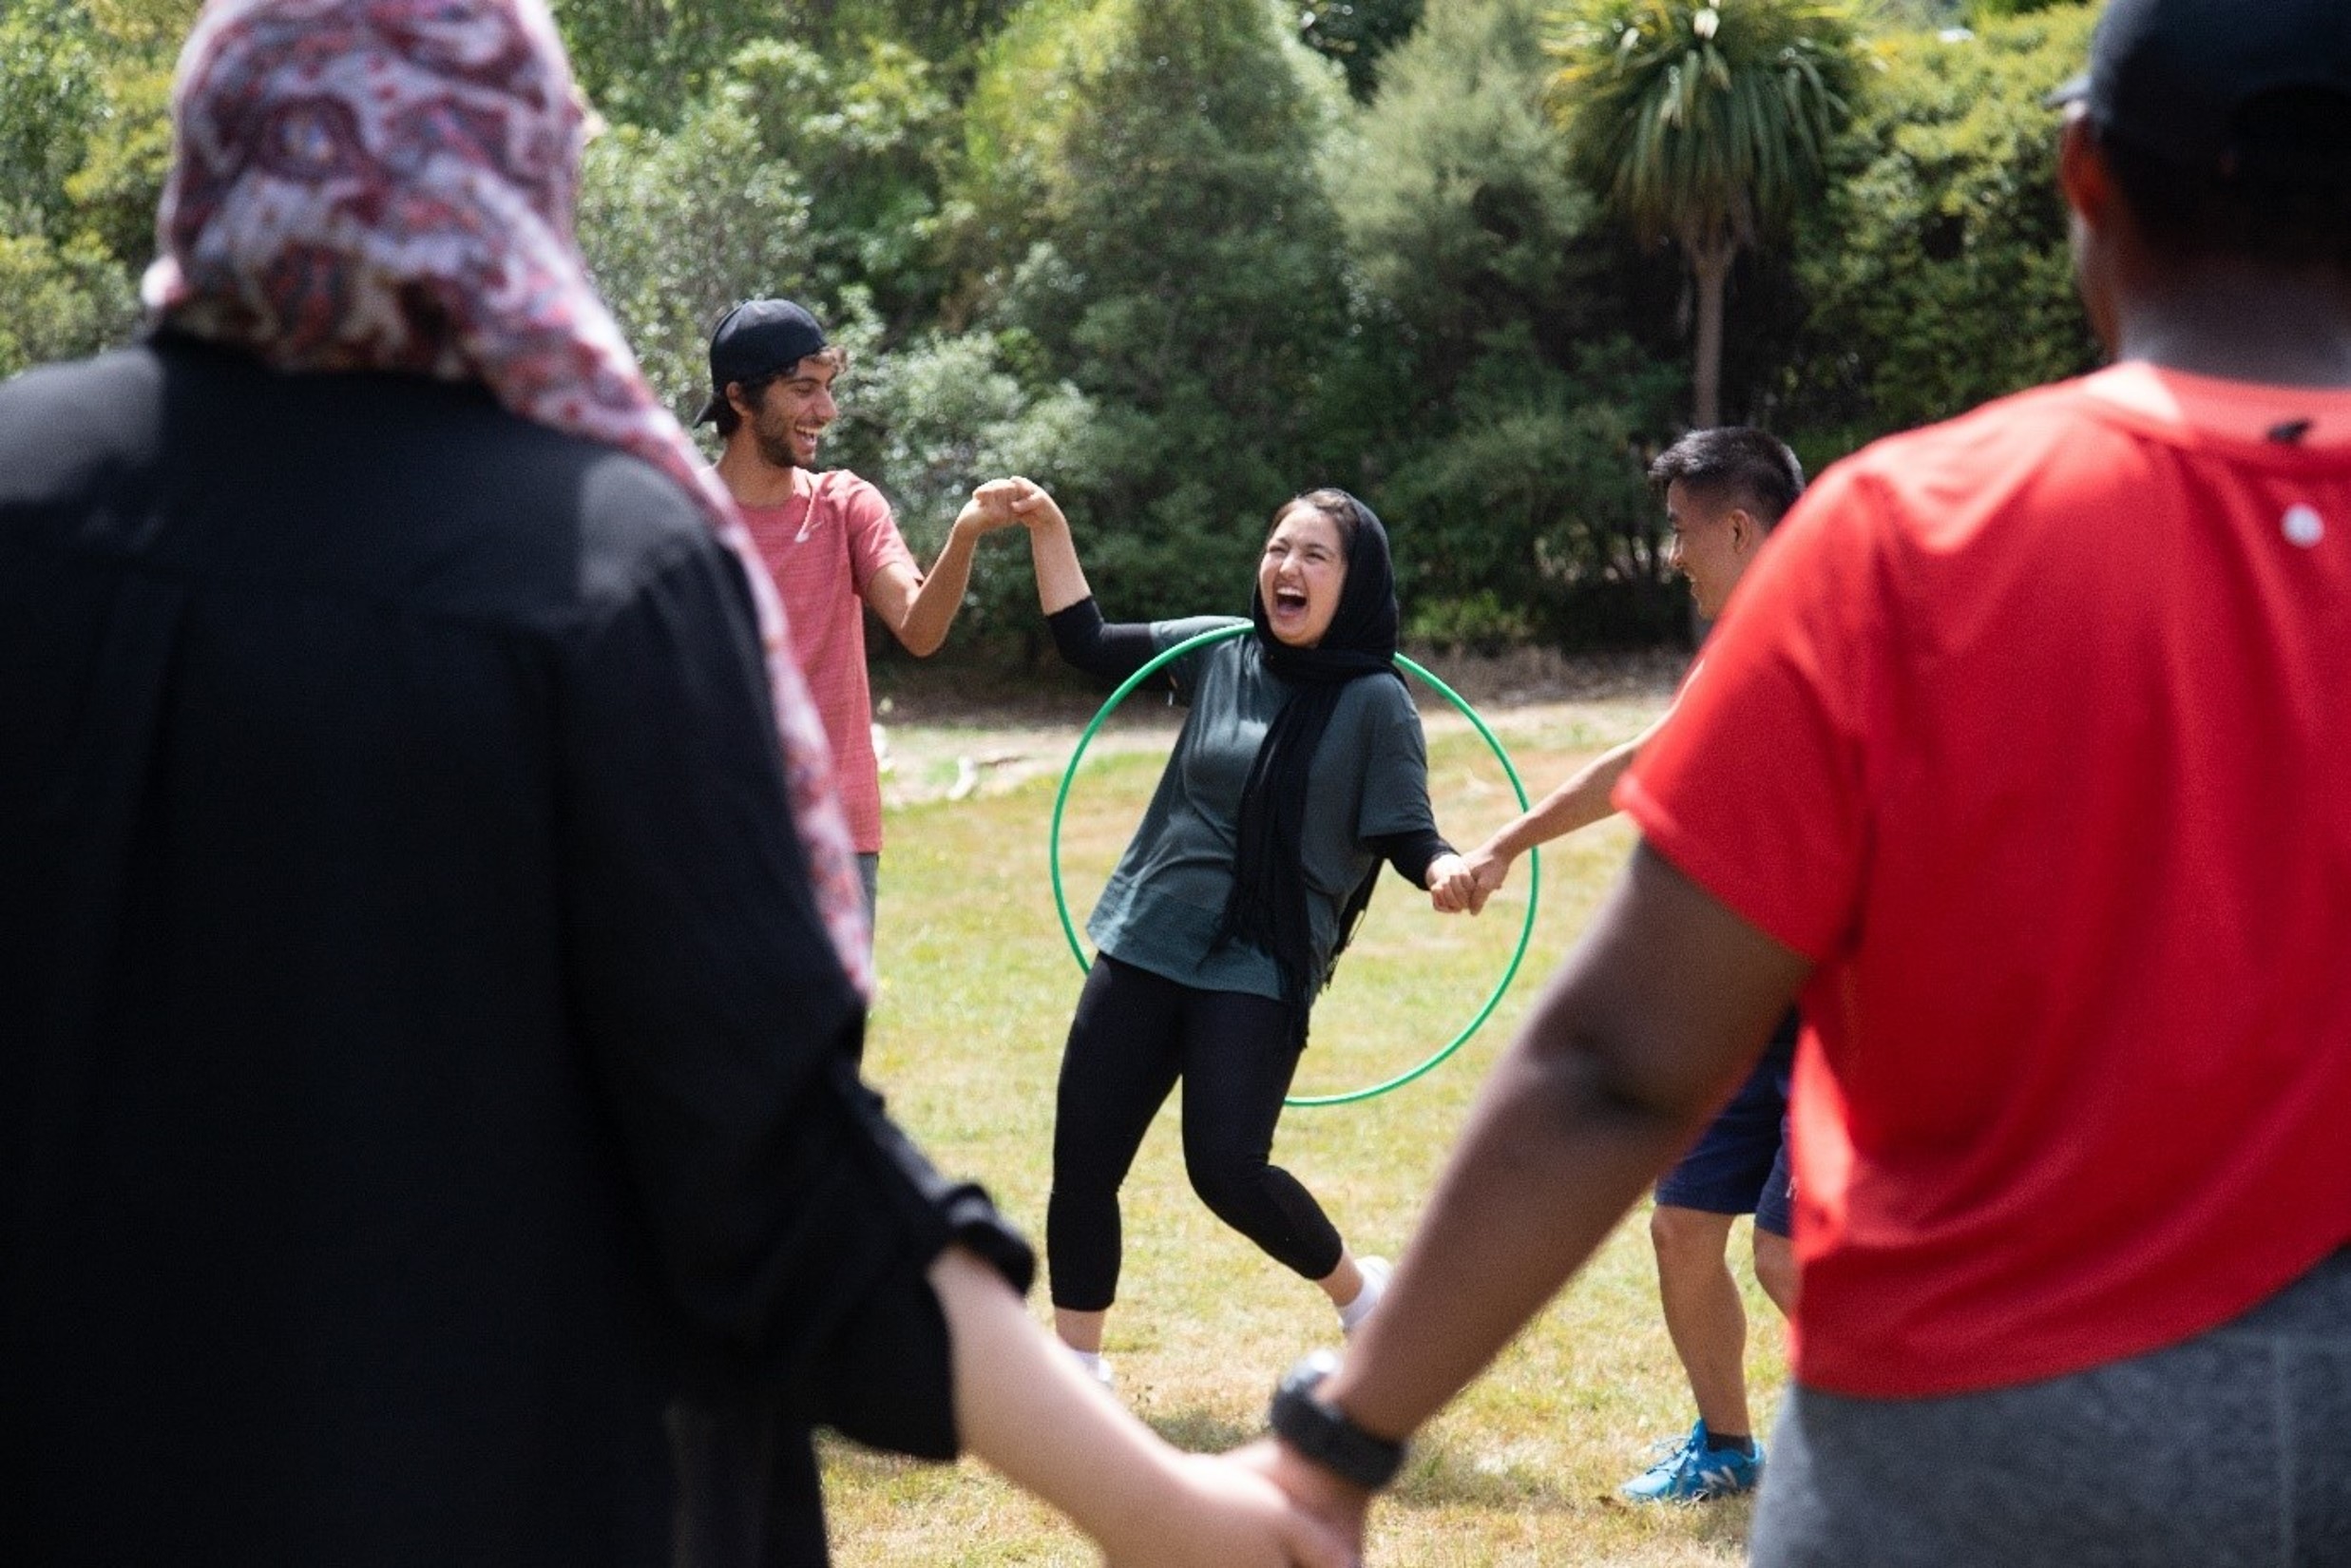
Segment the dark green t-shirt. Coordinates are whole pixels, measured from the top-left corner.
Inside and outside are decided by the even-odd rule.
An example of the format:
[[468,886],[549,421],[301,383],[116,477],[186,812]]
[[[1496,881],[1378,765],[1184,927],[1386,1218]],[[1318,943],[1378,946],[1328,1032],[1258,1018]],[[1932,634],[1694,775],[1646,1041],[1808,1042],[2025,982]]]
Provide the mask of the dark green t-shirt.
[[[1271,953],[1237,941],[1218,947],[1215,935],[1233,879],[1237,823],[1243,788],[1267,728],[1293,688],[1266,670],[1258,639],[1241,636],[1176,660],[1167,672],[1190,711],[1153,799],[1087,923],[1097,947],[1120,961],[1188,985],[1281,998],[1279,971]],[[1401,681],[1375,676],[1348,682],[1313,761],[1307,806],[1302,874],[1306,877],[1315,966],[1306,994],[1318,992],[1336,939],[1339,907],[1375,859],[1368,837],[1435,829],[1427,795],[1425,745],[1417,714]],[[1228,618],[1197,618],[1152,624],[1155,649],[1162,651],[1200,632],[1236,623]]]

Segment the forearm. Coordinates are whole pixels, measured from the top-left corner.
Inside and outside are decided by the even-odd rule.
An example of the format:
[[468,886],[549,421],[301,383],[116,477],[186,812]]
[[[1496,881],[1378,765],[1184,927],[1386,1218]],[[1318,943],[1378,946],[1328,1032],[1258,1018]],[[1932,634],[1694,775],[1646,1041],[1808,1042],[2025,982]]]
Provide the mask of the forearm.
[[979,536],[959,526],[951,528],[946,544],[930,570],[913,593],[895,633],[902,644],[917,657],[927,657],[940,649],[968,588]]
[[995,1271],[961,1248],[950,1248],[933,1264],[929,1276],[949,1326],[958,1429],[966,1447],[1016,1483],[1062,1510],[1117,1560],[1135,1549],[1165,1514],[1173,1457],[1149,1429],[1126,1418],[1111,1397],[1051,1345]]
[[1584,1063],[1535,1060],[1516,1051],[1490,1079],[1478,1112],[1424,1214],[1423,1223],[1381,1308],[1366,1325],[1326,1392],[1365,1428],[1399,1438],[1416,1431],[1486,1367],[1597,1247],[1688,1136],[1683,1121],[1613,1100]]
[[1392,867],[1399,875],[1416,887],[1427,888],[1430,865],[1441,857],[1455,854],[1454,849],[1432,826],[1424,829],[1374,836],[1366,841],[1370,849]]
[[1495,1356],[1603,1240],[1656,1174],[1675,1157],[1756,1056],[1808,966],[1743,923],[1644,847],[1488,1083],[1389,1289],[1327,1391],[1366,1428],[1397,1437],[1416,1430]]
[[1033,563],[1042,611],[1049,616],[1092,597],[1067,523],[1056,510],[1030,523],[1029,529]]
[[1089,597],[1046,618],[1059,655],[1071,666],[1115,686],[1146,666],[1159,650],[1148,624],[1106,625],[1096,603]]
[[1642,750],[1672,716],[1672,707],[1634,738],[1614,747],[1583,767],[1529,811],[1499,831],[1472,853],[1472,861],[1494,860],[1506,864],[1521,853],[1596,822],[1615,813],[1612,796],[1615,785]]
[[1615,813],[1611,796],[1615,785],[1637,754],[1637,741],[1619,746],[1586,765],[1536,805],[1491,836],[1482,847],[1484,852],[1512,860],[1529,850],[1571,833]]

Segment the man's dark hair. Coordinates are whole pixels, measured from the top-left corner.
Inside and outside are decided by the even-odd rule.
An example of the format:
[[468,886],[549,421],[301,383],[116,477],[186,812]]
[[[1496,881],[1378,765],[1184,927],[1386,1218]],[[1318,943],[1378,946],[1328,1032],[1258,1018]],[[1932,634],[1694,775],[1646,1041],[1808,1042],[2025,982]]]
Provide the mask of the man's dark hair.
[[[724,389],[720,389],[720,396],[711,413],[711,420],[721,440],[731,435],[742,423],[742,416],[724,394]],[[781,372],[750,381],[733,383],[747,403],[755,409],[759,407],[767,388],[776,380]]]
[[2324,88],[2273,90],[2246,103],[2231,124],[2231,151],[2224,169],[2202,170],[2182,165],[2101,127],[2097,137],[2120,192],[2151,248],[2174,261],[2227,257],[2284,271],[2327,265],[2351,277],[2351,98]]
[[1792,507],[1806,487],[1801,462],[1784,443],[1755,427],[1727,426],[1690,431],[1658,455],[1647,472],[1652,488],[1661,495],[1675,481],[1701,498],[1712,501],[1735,497],[1769,529]]
[[[799,361],[755,379],[736,382],[746,402],[755,408],[759,406],[769,386],[797,371]],[[717,397],[708,416],[722,441],[742,424],[742,417],[724,395],[724,389],[719,387]],[[846,373],[851,358],[846,348],[833,343],[806,357],[831,363],[838,373]]]

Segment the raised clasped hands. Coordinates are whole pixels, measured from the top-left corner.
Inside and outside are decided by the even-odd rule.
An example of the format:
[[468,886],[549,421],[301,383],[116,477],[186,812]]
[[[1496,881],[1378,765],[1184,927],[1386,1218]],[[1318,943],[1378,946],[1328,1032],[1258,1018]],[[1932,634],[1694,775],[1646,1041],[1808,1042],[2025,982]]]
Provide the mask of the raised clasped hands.
[[977,508],[988,517],[991,529],[1017,524],[1030,528],[1063,524],[1062,513],[1048,492],[1025,477],[1011,476],[984,483],[975,489],[965,512]]
[[1012,495],[1005,488],[1018,482],[1000,479],[977,488],[961,509],[953,525],[954,530],[975,539],[1021,525],[1025,521],[1011,507]]

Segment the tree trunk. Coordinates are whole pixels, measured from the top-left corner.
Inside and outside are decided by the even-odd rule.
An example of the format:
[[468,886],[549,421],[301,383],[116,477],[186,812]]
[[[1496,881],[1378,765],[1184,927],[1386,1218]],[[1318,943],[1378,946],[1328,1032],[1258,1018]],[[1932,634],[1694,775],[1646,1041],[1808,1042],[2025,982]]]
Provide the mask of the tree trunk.
[[1724,331],[1724,296],[1736,246],[1728,240],[1715,240],[1692,247],[1689,257],[1696,291],[1697,313],[1693,396],[1693,428],[1708,429],[1721,424],[1720,393]]

